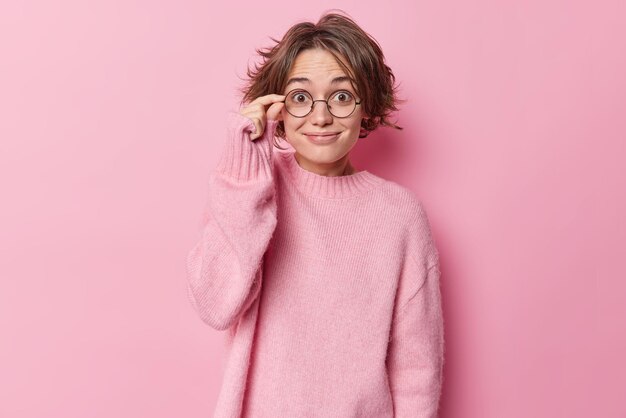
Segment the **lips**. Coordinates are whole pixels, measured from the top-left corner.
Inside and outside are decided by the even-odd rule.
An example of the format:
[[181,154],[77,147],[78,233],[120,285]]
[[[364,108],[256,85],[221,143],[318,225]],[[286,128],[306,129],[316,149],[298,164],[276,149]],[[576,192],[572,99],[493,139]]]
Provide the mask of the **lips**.
[[306,132],[303,134],[307,135],[318,136],[331,135],[335,135],[339,132]]
[[317,133],[313,132],[307,132],[309,133],[305,133],[305,135],[309,136],[320,137],[324,138],[322,137],[334,136],[338,134],[338,132]]
[[304,135],[312,142],[316,144],[324,144],[334,142],[338,137],[339,133],[326,133],[322,134],[314,133],[305,133]]

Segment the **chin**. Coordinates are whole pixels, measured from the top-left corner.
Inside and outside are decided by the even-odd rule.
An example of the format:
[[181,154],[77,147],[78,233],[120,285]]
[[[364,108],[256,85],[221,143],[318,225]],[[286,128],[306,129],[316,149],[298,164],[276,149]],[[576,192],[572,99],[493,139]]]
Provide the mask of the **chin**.
[[340,144],[334,144],[326,146],[319,146],[307,144],[304,146],[294,148],[299,155],[310,161],[322,164],[326,164],[336,162],[348,154],[352,147],[348,147]]

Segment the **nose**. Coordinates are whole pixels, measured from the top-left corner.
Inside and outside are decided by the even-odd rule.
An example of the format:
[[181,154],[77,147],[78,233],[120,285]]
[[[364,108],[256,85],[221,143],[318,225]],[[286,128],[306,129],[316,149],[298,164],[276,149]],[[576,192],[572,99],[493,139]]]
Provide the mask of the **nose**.
[[333,118],[328,109],[326,102],[322,100],[318,100],[313,103],[313,109],[309,117],[311,122],[315,125],[323,125],[328,124],[333,122]]

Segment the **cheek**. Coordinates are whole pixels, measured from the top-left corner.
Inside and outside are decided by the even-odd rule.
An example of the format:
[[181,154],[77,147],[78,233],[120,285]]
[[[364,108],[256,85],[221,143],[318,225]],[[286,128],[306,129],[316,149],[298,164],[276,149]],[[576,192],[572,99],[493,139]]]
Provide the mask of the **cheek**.
[[294,120],[294,119],[291,115],[287,114],[284,118],[283,120],[284,126],[286,132],[292,132],[298,129],[301,124],[302,123],[298,120]]
[[359,131],[361,127],[361,118],[356,118],[351,124],[350,126],[351,130]]

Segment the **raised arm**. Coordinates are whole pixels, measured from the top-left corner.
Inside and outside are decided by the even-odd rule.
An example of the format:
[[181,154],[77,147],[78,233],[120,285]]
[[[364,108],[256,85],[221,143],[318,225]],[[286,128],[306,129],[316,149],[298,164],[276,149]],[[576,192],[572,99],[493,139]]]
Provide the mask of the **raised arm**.
[[277,207],[273,174],[272,141],[277,121],[268,119],[262,136],[253,141],[250,134],[255,132],[255,122],[237,112],[229,112],[228,117],[228,137],[220,160],[209,181],[209,199],[202,222],[201,236],[187,256],[187,288],[190,302],[203,321],[215,329],[224,330],[234,325],[257,296],[261,286],[263,257],[277,223]]

